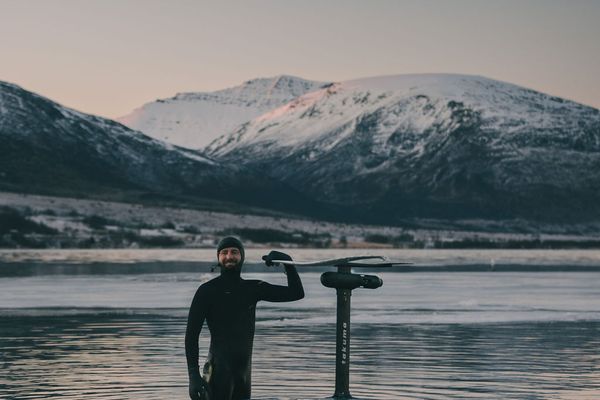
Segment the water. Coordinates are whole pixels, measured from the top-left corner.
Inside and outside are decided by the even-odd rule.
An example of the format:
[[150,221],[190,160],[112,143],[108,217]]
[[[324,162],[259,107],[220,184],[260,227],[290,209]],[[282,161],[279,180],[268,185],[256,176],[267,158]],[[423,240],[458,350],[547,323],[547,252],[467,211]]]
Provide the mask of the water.
[[[356,289],[352,297],[351,391],[354,397],[369,399],[600,399],[600,273],[592,268],[587,272],[426,272],[408,273],[376,272],[384,281],[384,287],[374,290]],[[198,285],[215,275],[204,272],[136,273],[127,268],[124,273],[58,274],[67,264],[97,261],[119,265],[152,261],[196,261],[197,253],[159,252],[107,253],[55,252],[1,252],[4,273],[0,279],[0,399],[187,399],[187,374],[183,342],[188,305]],[[259,303],[253,365],[253,398],[301,399],[329,397],[334,393],[335,290],[324,288],[319,281],[320,272],[301,272],[307,297],[295,303]],[[515,265],[594,266],[599,252],[573,252],[570,259],[562,252],[537,253],[537,258],[522,252],[495,252],[431,252],[411,253],[420,262],[458,264],[477,264],[493,258],[498,265],[515,259]],[[249,273],[244,277],[284,283],[281,272]],[[32,262],[42,266],[43,273],[9,274],[6,270],[22,268]],[[326,255],[322,252],[300,251],[291,253],[298,259],[317,259]],[[200,350],[205,353],[208,343],[208,332],[201,333]],[[258,259],[262,250],[250,251],[249,256]],[[406,251],[394,255],[406,259]]]

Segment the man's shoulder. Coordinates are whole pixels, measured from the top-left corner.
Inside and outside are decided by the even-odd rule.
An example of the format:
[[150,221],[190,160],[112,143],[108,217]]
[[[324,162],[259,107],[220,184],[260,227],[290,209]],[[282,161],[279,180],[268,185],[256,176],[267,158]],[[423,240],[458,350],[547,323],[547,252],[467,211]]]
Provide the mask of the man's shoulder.
[[252,279],[248,280],[244,279],[243,281],[245,285],[249,286],[250,287],[257,287],[261,285],[266,283],[265,281],[261,280]]
[[198,291],[202,291],[209,290],[217,285],[218,285],[219,279],[220,278],[218,275],[217,277],[213,277],[213,278],[207,281],[202,283],[198,288]]
[[242,279],[242,281],[246,284],[257,284],[261,282],[262,282],[262,280],[252,279]]

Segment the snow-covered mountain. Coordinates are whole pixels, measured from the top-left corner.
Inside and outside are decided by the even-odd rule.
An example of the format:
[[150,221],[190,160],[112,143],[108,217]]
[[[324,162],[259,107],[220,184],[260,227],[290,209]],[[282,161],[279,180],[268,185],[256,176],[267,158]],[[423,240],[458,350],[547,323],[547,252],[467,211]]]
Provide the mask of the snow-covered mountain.
[[[212,142],[203,152],[180,148],[129,129],[119,123],[71,110],[16,86],[0,82],[0,190],[107,198],[125,197],[177,199],[198,204],[219,203],[257,206],[347,221],[401,224],[413,219],[517,219],[567,223],[600,220],[600,110],[507,83],[476,76],[431,74],[378,77],[323,85],[307,83],[298,93],[288,89],[287,94],[305,93],[286,103],[283,95],[274,102],[280,104]],[[256,98],[256,86],[276,88],[301,82],[296,78],[281,77],[273,87],[262,80],[250,81],[247,96],[233,96],[243,104],[251,104]]]
[[201,149],[218,137],[232,131],[239,125],[280,106],[304,94],[316,90],[325,83],[310,81],[290,76],[281,75],[273,78],[253,79],[233,88],[207,93],[181,93],[172,98],[148,103],[117,120],[130,128],[141,131],[147,135],[179,146],[194,149]]
[[336,206],[362,218],[391,222],[411,217],[458,218],[513,218],[569,220],[600,216],[600,110],[521,87],[477,76],[439,74],[377,77],[336,83],[304,95],[241,126],[235,132],[217,139],[207,147],[207,153],[220,160],[248,166],[269,173],[272,177],[290,184],[315,199]]
[[[288,187],[271,179],[233,165],[224,165],[205,156],[199,152],[174,146],[129,129],[119,123],[66,108],[50,100],[9,83],[0,82],[0,190],[65,195],[80,197],[124,198],[131,201],[158,199],[185,199],[189,203],[199,204],[207,200],[224,200],[231,203],[278,208],[282,198],[288,210],[301,197]],[[274,198],[273,193],[281,193],[281,199]]]

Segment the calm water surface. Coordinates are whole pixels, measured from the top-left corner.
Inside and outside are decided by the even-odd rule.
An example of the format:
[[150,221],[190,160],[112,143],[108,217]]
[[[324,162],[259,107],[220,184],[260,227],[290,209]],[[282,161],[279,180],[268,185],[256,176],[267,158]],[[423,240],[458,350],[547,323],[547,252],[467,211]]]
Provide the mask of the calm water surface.
[[[369,399],[600,399],[600,272],[426,272],[408,273],[376,272],[385,282],[378,290],[356,289],[352,297],[351,392],[355,397]],[[72,275],[50,274],[0,277],[0,399],[187,399],[187,374],[183,342],[188,305],[198,285],[216,275],[202,272]],[[335,326],[335,291],[321,286],[318,272],[301,272],[307,297],[295,303],[259,303],[253,365],[253,397],[263,399],[322,398],[333,395]],[[537,254],[542,265],[594,263],[598,252],[584,252],[569,260],[563,253]],[[454,253],[469,263],[475,258],[518,259],[518,263],[537,261],[524,254],[472,253],[470,257]],[[37,259],[29,253],[30,260],[54,265],[71,262],[74,253],[55,252]],[[282,272],[245,274],[249,278],[284,283]],[[23,266],[15,260],[24,253],[8,256],[5,252],[3,269]],[[208,345],[208,335],[202,332],[200,346],[204,354]],[[137,254],[131,262],[152,260],[153,256]],[[444,263],[441,253],[427,256]],[[316,252],[313,259],[324,256]]]

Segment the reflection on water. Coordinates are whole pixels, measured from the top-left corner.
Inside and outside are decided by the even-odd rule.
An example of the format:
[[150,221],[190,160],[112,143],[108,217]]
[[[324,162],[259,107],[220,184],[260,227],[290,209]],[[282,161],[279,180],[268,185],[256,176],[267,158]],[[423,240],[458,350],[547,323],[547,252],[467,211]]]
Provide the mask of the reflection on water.
[[18,317],[2,318],[2,332],[3,362],[8,373],[0,381],[6,394],[16,399],[61,398],[81,399],[86,398],[107,398],[111,399],[128,398],[172,398],[173,388],[177,387],[178,392],[184,385],[185,374],[178,373],[181,356],[181,321],[165,317],[135,316],[125,317],[80,315],[75,317]]
[[[353,330],[351,387],[353,396],[370,399],[446,399],[450,398],[521,399],[597,399],[600,392],[600,322],[583,321],[511,324],[426,324],[404,325],[355,326]],[[185,318],[160,315],[105,315],[92,315],[36,317],[20,316],[0,318],[3,375],[0,379],[1,398],[16,399],[58,398],[63,399],[161,399],[186,398],[187,376],[182,339],[184,334]],[[253,368],[253,393],[255,397],[298,398],[322,398],[332,395],[334,372],[334,325],[279,327],[258,327]],[[206,336],[202,337],[201,348],[206,348]]]
[[[600,272],[572,273],[539,272],[535,273],[381,273],[385,286],[376,290],[355,289],[352,296],[351,393],[358,398],[386,400],[407,399],[600,399]],[[207,273],[178,273],[110,275],[52,275],[0,277],[0,399],[187,399],[187,373],[183,342],[188,305],[198,285],[214,276]],[[334,394],[335,291],[321,286],[318,273],[301,271],[307,298],[295,303],[259,303],[253,365],[253,398],[297,399],[302,398],[323,398]],[[282,283],[285,277],[280,273],[248,274],[244,277]],[[202,333],[200,347],[206,354],[208,334]]]

